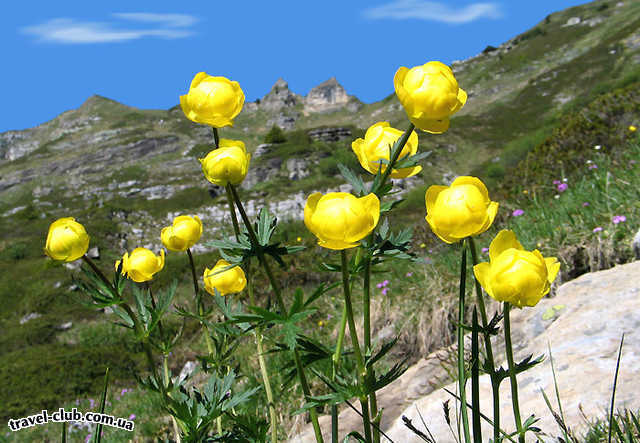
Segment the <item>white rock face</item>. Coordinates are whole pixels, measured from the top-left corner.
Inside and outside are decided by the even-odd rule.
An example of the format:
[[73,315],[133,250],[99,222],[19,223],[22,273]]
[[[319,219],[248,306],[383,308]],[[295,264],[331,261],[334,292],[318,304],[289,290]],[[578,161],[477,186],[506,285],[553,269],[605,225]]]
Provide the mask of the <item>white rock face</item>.
[[[520,409],[524,421],[531,413],[542,419],[537,424],[548,436],[539,436],[541,441],[556,441],[561,432],[546,405],[539,389],[544,389],[557,413],[552,373],[548,355],[548,343],[551,348],[565,420],[579,439],[586,428],[581,416],[580,409],[590,418],[602,418],[609,407],[618,347],[623,331],[625,336],[617,387],[615,409],[639,409],[638,381],[640,360],[640,260],[607,270],[583,275],[562,285],[554,298],[544,298],[536,307],[512,310],[511,321],[515,360],[519,361],[530,354],[547,356],[546,361],[518,376]],[[442,389],[434,390],[434,385],[440,385],[448,377],[439,362],[446,351],[441,350],[422,360],[412,367],[398,380],[379,392],[378,404],[385,409],[381,427],[394,442],[410,443],[423,441],[403,424],[401,416],[406,415],[418,429],[424,431],[418,409],[438,443],[455,442],[444,418],[441,404],[448,399],[454,417],[455,400]],[[501,427],[509,432],[515,431],[511,402],[509,380],[501,383]],[[493,417],[491,388],[488,376],[481,376],[480,381],[480,397],[482,412],[490,418]],[[340,440],[351,430],[361,430],[361,422],[351,410],[344,409],[340,414]],[[494,345],[495,360],[506,367],[502,334]],[[289,442],[313,441],[313,431],[308,425]],[[330,439],[330,416],[322,416],[320,420],[325,439]],[[483,421],[483,442],[493,437],[491,428]],[[452,383],[445,387],[455,393],[457,384]],[[535,441],[534,436],[530,433],[527,441]],[[468,383],[468,402],[471,397]]]
[[358,109],[357,101],[347,94],[343,87],[338,82],[334,76],[328,80],[313,88],[310,91],[304,99],[304,112],[326,112],[339,109],[348,105],[354,105],[347,108],[353,112]]

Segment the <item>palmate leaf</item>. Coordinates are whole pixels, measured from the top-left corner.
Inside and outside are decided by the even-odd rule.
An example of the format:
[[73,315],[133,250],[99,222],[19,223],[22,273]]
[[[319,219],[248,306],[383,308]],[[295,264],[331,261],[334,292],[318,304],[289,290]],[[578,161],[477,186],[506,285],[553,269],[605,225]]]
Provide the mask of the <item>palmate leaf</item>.
[[372,368],[374,364],[378,361],[385,355],[389,352],[396,343],[398,339],[398,337],[383,344],[381,348],[377,353],[370,357],[366,359],[365,364],[365,368]]
[[408,357],[396,364],[385,373],[379,377],[377,377],[374,384],[367,391],[366,396],[381,389],[394,381],[400,377],[409,367],[404,365],[408,361]]
[[[531,354],[518,363],[514,365],[514,370],[516,374],[523,372],[537,365],[545,360],[545,356],[541,355],[534,359],[533,358],[533,354]],[[495,371],[499,381],[509,377],[509,373],[508,369],[504,369],[502,366]]]
[[276,227],[277,223],[277,218],[269,213],[267,209],[263,207],[260,211],[256,225],[256,235],[261,246],[267,246]]
[[115,314],[125,322],[125,324],[118,323],[121,325],[128,328],[133,329],[134,327],[134,322],[126,311],[118,306],[115,305],[111,307],[111,308],[114,314]]
[[351,184],[353,188],[353,192],[359,197],[361,197],[368,193],[366,191],[365,185],[362,179],[358,176],[349,168],[341,163],[338,163],[337,166],[341,174],[349,184]]
[[325,293],[334,288],[342,284],[340,281],[337,281],[325,287],[326,282],[322,282],[307,299],[304,303],[304,307],[308,306]]

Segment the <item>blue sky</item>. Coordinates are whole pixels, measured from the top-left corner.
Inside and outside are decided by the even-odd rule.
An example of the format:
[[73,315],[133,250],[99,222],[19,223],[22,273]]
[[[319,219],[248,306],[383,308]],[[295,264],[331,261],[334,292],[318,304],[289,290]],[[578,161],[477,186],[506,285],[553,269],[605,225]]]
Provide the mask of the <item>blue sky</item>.
[[393,92],[393,75],[399,66],[412,67],[434,59],[447,63],[476,55],[490,44],[495,46],[532,27],[550,13],[580,4],[585,1],[553,0],[526,1],[500,0],[486,2],[470,1],[424,1],[420,0],[219,2],[120,1],[90,2],[84,1],[6,2],[0,15],[0,32],[4,68],[0,70],[0,86],[4,104],[0,113],[0,132],[31,127],[51,119],[67,110],[77,108],[91,95],[98,94],[141,109],[167,109],[179,103],[179,95],[185,94],[194,75],[201,71],[239,81],[248,102],[263,97],[279,77],[284,77],[293,92],[304,95],[313,87],[333,76],[352,94],[367,103],[378,101]]

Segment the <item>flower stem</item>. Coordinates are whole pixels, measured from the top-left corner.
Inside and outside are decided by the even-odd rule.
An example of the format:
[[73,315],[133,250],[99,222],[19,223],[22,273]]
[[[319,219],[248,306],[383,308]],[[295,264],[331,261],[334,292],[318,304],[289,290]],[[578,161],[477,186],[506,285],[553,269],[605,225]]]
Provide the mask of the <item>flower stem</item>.
[[115,295],[120,296],[117,292],[117,288],[114,288],[113,284],[108,280],[104,274],[96,265],[91,258],[85,254],[81,257],[83,261],[89,265],[97,276],[103,281],[112,292]]
[[463,326],[464,322],[465,300],[466,264],[466,249],[464,243],[462,246],[462,253],[460,277],[459,310],[457,337],[458,345],[458,377],[461,405],[461,413],[464,432],[465,442],[469,443],[471,442],[466,401],[466,377],[465,370],[464,347],[464,331]]
[[[270,417],[271,437],[272,443],[277,443],[277,417],[273,395],[265,359],[264,356],[262,327],[258,327],[254,332],[256,343],[261,374],[267,398]],[[228,202],[233,224],[236,240],[239,240],[240,231],[235,212],[232,193],[230,187],[230,183],[225,187]],[[251,278],[251,272],[250,265],[250,261],[247,265],[246,274],[248,285],[249,300],[251,305],[255,307],[255,301],[253,293],[253,282]]]
[[[494,442],[500,442],[500,417],[499,394],[499,386],[500,382],[496,375],[494,359],[491,342],[491,337],[487,327],[488,323],[481,286],[477,279],[474,276],[477,304],[479,310],[483,328],[484,342],[487,359],[486,362],[488,365],[489,373],[492,385],[493,405],[493,412],[494,418],[493,420]],[[475,243],[472,237],[467,237],[468,244],[471,252],[473,266],[478,265],[477,251]]]
[[[266,259],[257,238],[250,221],[245,211],[233,185],[229,184],[228,187],[230,189],[233,201],[238,208],[249,235],[252,245],[258,249],[258,258],[266,273],[274,292],[278,306],[284,316],[287,312],[286,307],[282,298],[281,291]],[[307,381],[297,348],[294,348],[294,357],[298,374],[305,398],[308,399],[311,395],[310,389]],[[323,443],[323,439],[318,420],[318,415],[315,407],[311,407],[309,412],[314,429],[316,439],[318,443]]]
[[[204,308],[201,295],[199,291],[198,280],[197,280],[194,262],[192,254],[188,247],[187,253],[189,260],[192,273],[194,288],[195,299],[196,303],[196,307],[198,314],[201,318],[204,316]],[[204,334],[209,356],[213,358],[213,345],[212,345],[208,326],[203,318],[201,321],[205,329]]]
[[[346,252],[343,248],[341,252],[343,282],[345,305],[350,335],[355,354],[358,374],[357,377],[360,384],[365,388],[366,376],[366,371],[361,351],[358,340],[356,328],[353,313],[350,290],[347,257]],[[366,397],[360,399],[365,437],[366,442],[372,442],[370,419],[369,414],[369,407]]]
[[392,172],[393,166],[398,158],[407,141],[415,127],[413,123],[411,123],[406,131],[404,132],[399,141],[400,145],[393,156],[390,160],[381,178],[380,184],[376,193],[377,196],[380,197],[379,193],[386,181],[389,176]]
[[212,129],[214,140],[215,148],[218,149],[219,147],[219,138],[218,131],[216,127],[212,127]]
[[[344,304],[341,316],[341,320],[339,332],[335,351],[332,357],[332,371],[331,382],[335,381],[337,376],[337,371],[340,361],[346,329],[347,317],[346,304]],[[332,427],[332,443],[338,443],[338,410],[337,405],[331,405]],[[356,257],[355,261],[356,265],[360,262],[361,251],[363,250],[359,248],[356,253]],[[352,288],[353,282],[351,282],[351,290]]]
[[518,438],[520,443],[525,443],[524,434],[522,428],[517,389],[517,382],[513,357],[510,329],[510,302],[504,302],[504,318],[505,340],[505,345],[507,358],[509,369],[509,376],[511,385],[512,399],[512,403],[517,432],[518,432]]

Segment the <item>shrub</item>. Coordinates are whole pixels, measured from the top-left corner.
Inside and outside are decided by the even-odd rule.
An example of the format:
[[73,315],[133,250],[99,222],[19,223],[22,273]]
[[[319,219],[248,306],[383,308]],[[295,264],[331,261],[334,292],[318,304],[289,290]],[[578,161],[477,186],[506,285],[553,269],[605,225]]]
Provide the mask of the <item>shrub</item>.
[[278,125],[273,125],[270,131],[266,134],[265,139],[265,143],[282,143],[286,141],[286,139],[282,130],[282,129],[277,126]]

